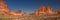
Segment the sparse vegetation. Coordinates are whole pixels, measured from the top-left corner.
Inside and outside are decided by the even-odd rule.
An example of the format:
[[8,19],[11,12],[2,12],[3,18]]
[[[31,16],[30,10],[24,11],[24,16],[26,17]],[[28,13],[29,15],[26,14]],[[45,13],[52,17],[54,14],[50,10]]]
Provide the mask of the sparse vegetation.
[[[22,16],[22,17],[15,18],[5,17],[3,13],[0,13],[0,20],[15,20],[15,19],[22,20],[60,20],[60,17],[50,18],[46,17],[36,16],[32,15],[25,17]],[[20,19],[18,19],[18,18],[19,18]]]
[[3,15],[5,14],[2,13],[0,13],[0,20],[13,20],[10,18]]

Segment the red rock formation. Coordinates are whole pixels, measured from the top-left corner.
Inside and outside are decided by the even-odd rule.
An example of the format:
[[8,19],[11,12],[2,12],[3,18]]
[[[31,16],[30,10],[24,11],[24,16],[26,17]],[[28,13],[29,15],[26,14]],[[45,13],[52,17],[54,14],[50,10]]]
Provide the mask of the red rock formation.
[[20,10],[17,12],[17,13],[11,10],[10,11],[6,3],[2,0],[0,0],[0,12],[1,12],[6,16],[21,16],[22,14]]
[[45,6],[41,6],[38,10],[41,10],[39,11],[45,12],[46,11],[46,7]]
[[16,13],[17,12],[11,11],[10,12],[10,16],[15,17],[22,16],[22,12],[21,14],[20,11]]
[[29,15],[25,12],[23,15],[24,17]]
[[0,2],[0,12],[8,12],[9,10],[7,4],[2,0]]
[[35,11],[35,14],[41,16],[47,14],[45,13],[46,11],[46,7],[45,6],[41,6],[38,10]]
[[50,15],[55,15],[53,14],[57,15],[57,12],[53,11],[51,7],[52,6],[48,6],[47,8],[47,12],[46,13]]
[[7,14],[9,11],[9,9],[7,5],[4,1],[5,0],[0,0],[0,12],[4,14],[4,15],[8,15]]
[[36,16],[39,16],[39,14],[38,10],[34,10],[36,11],[34,12]]
[[16,14],[19,16],[22,16],[22,11],[20,10],[18,10]]
[[52,8],[50,6],[46,7],[45,6],[41,6],[38,10],[35,11],[35,15],[41,16],[50,15],[56,14],[53,10],[52,12]]

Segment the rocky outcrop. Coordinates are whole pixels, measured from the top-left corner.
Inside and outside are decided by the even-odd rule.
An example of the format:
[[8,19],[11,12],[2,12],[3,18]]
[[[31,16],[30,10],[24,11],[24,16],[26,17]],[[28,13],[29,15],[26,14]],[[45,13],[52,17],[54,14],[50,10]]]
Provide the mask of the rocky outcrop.
[[45,7],[47,6],[41,6],[39,9],[34,12],[36,16],[37,15],[41,16],[52,15],[57,15],[57,12],[54,12],[50,6]]
[[1,0],[0,3],[0,12],[8,12],[9,10],[8,6],[7,5],[4,1]]

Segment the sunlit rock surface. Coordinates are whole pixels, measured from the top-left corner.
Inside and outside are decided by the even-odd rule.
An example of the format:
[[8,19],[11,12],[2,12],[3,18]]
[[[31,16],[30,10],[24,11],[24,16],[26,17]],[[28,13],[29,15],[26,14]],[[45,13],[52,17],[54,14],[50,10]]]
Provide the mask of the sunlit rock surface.
[[34,10],[36,11],[34,12],[36,16],[40,16],[51,15],[57,15],[57,12],[54,12],[50,6],[45,7],[47,6],[41,6],[38,10]]
[[8,6],[7,5],[4,1],[0,1],[0,11],[3,12],[8,12],[9,10]]

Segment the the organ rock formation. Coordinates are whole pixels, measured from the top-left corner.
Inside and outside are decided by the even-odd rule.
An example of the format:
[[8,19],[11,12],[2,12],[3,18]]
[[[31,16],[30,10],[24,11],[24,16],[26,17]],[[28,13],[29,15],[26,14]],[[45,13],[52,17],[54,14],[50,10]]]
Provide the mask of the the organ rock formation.
[[53,11],[51,7],[49,6],[45,7],[47,6],[41,6],[38,10],[34,10],[36,11],[34,12],[36,16],[42,16],[53,15],[57,15],[57,12]]

